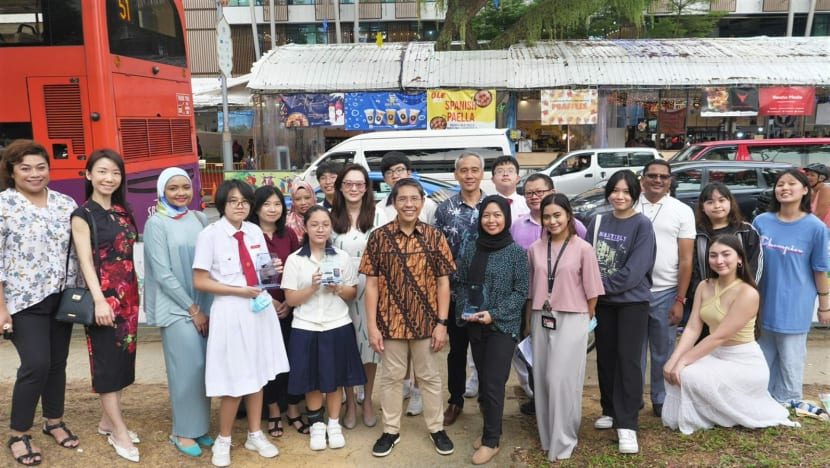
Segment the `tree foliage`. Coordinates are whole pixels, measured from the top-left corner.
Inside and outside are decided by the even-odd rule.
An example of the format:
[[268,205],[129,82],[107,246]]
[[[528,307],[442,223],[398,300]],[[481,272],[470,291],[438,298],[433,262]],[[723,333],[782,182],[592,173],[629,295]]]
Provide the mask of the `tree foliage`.
[[714,12],[709,9],[710,0],[668,0],[667,5],[671,11],[671,16],[652,17],[650,24],[646,31],[646,36],[652,38],[706,37],[710,35],[720,19],[727,12]]

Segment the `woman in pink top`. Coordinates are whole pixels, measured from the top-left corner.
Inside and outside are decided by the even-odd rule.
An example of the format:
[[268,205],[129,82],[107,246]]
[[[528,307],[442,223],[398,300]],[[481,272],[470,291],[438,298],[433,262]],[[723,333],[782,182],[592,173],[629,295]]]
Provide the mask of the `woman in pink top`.
[[306,232],[304,222],[304,215],[311,207],[315,205],[315,192],[312,186],[306,182],[299,181],[294,183],[290,193],[292,204],[286,219],[286,227],[297,237],[298,243],[302,243],[303,236]]
[[577,444],[580,425],[588,330],[590,321],[593,317],[598,296],[604,294],[597,258],[591,245],[577,236],[572,209],[567,197],[561,193],[545,196],[541,204],[542,223],[548,235],[534,242],[528,249],[530,272],[530,293],[526,308],[526,324],[530,329],[533,345],[533,369],[536,415],[542,449],[548,452],[549,461],[569,458]]
[[811,208],[812,213],[820,219],[830,228],[830,187],[825,183],[830,175],[830,168],[820,163],[813,163],[808,165],[804,168],[804,172],[812,189]]

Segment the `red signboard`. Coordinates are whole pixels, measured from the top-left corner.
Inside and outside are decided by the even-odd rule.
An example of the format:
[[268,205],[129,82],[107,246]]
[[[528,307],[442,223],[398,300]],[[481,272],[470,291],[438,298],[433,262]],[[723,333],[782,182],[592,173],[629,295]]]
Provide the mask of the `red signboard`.
[[815,87],[767,87],[760,89],[760,105],[759,114],[763,115],[784,116],[805,116],[814,115],[815,107]]

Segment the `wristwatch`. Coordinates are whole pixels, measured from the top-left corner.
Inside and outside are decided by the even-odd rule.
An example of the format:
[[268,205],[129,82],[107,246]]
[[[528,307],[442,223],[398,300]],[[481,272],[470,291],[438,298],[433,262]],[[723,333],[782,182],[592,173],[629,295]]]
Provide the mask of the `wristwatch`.
[[687,302],[687,298],[685,297],[680,296],[676,296],[675,301],[685,305]]
[[443,319],[437,318],[435,319],[436,323],[437,323],[441,325],[448,326],[448,321],[447,319]]

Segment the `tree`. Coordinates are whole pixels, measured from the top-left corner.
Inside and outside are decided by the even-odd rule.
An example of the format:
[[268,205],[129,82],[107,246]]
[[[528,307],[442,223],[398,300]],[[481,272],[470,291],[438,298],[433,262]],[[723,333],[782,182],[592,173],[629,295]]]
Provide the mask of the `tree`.
[[487,3],[483,9],[478,15],[474,17],[472,23],[473,31],[477,39],[482,40],[491,40],[511,26],[520,18],[524,15],[530,5],[523,0],[501,0],[499,7],[497,9],[494,3]]
[[719,20],[727,12],[714,12],[709,9],[710,0],[663,0],[670,10],[672,14],[668,16],[652,17],[651,26],[646,29],[646,36],[652,38],[704,37],[709,36]]
[[[490,41],[488,48],[504,48],[521,41],[532,43],[541,39],[554,39],[578,36],[586,38],[591,19],[600,12],[611,10],[617,13],[621,19],[639,25],[643,24],[643,12],[650,0],[535,0],[523,14]],[[452,40],[460,39],[465,49],[480,49],[473,20],[491,0],[436,0],[437,8],[446,8],[446,17],[435,46],[435,50],[449,50]]]

